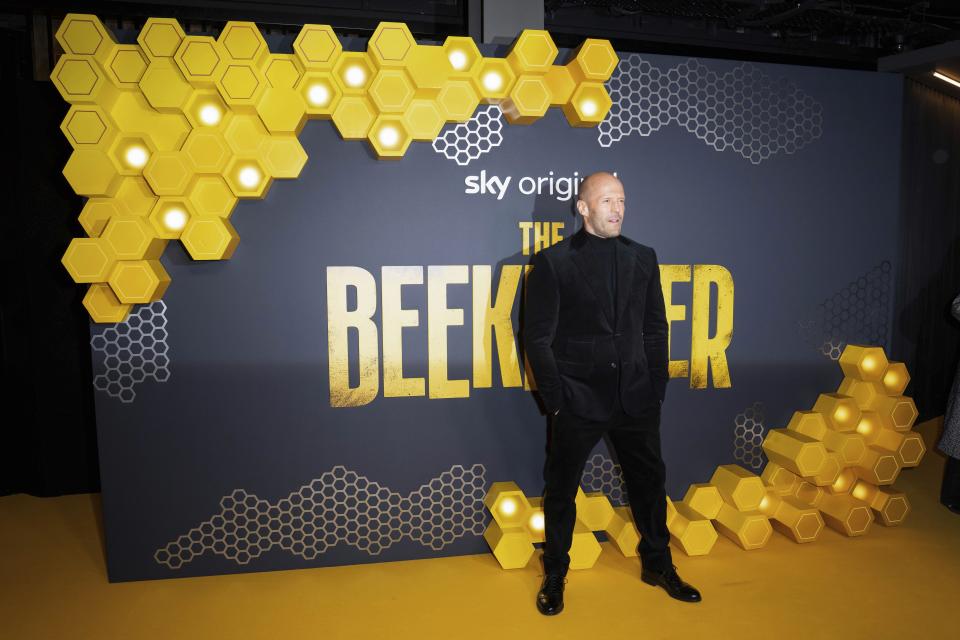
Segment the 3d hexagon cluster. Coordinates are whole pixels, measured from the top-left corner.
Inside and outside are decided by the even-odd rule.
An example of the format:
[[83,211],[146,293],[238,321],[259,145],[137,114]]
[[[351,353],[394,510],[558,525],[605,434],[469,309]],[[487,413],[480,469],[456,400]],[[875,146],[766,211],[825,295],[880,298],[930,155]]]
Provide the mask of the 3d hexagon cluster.
[[717,73],[696,59],[689,59],[664,71],[639,55],[623,56],[607,86],[613,103],[607,118],[598,127],[598,143],[605,148],[631,135],[649,136],[668,124],[676,124],[718,151],[732,150],[755,165],[778,153],[791,154],[818,139],[822,133],[822,105],[786,79],[771,79],[752,64],[744,63],[725,73]]
[[221,556],[244,566],[270,550],[279,549],[311,561],[338,544],[346,544],[374,557],[403,539],[413,540],[434,550],[440,550],[465,535],[482,535],[487,519],[483,502],[486,485],[486,469],[481,463],[470,466],[456,465],[404,496],[339,464],[276,502],[271,502],[239,488],[221,499],[218,513],[156,551],[153,559],[171,569],[178,569],[206,552]]
[[[160,301],[171,280],[160,260],[168,241],[179,240],[194,260],[229,260],[240,240],[229,218],[239,198],[264,198],[274,179],[298,178],[308,158],[297,137],[309,119],[328,119],[344,140],[366,140],[380,159],[400,159],[413,141],[434,141],[446,123],[464,123],[465,150],[458,141],[448,150],[458,162],[493,146],[504,116],[511,124],[528,124],[543,116],[551,106],[561,108],[572,127],[597,126],[606,116],[612,102],[604,86],[619,61],[608,41],[586,39],[566,65],[553,65],[559,51],[546,31],[526,30],[518,37],[505,58],[484,58],[471,38],[450,37],[440,46],[419,45],[405,24],[384,22],[372,33],[365,52],[344,51],[331,26],[305,25],[293,43],[292,53],[271,53],[256,24],[229,21],[217,37],[186,34],[176,19],[148,18],[135,43],[118,44],[95,15],[68,14],[55,36],[64,50],[50,77],[70,108],[60,127],[74,150],[62,173],[75,192],[89,198],[79,219],[88,237],[73,239],[61,261],[76,282],[90,285],[83,302],[94,322],[115,323],[126,319],[133,305]],[[479,103],[492,105],[471,121]]]
[[885,260],[851,282],[818,305],[816,317],[797,323],[801,336],[825,356],[837,361],[848,343],[887,345],[889,327],[888,322],[892,301],[892,264]]
[[92,335],[91,344],[93,352],[103,354],[101,365],[106,370],[94,376],[94,387],[125,403],[132,403],[136,397],[135,386],[145,381],[166,382],[170,376],[170,360],[168,355],[166,305],[162,300],[149,304],[140,306],[123,321]]
[[503,142],[502,130],[503,126],[501,109],[496,105],[491,105],[480,109],[465,123],[447,126],[433,142],[433,149],[461,166],[465,166],[482,155],[499,146]]
[[738,461],[755,470],[762,468],[766,461],[762,446],[764,438],[764,416],[762,403],[757,402],[737,415],[734,420],[734,458]]
[[[815,542],[826,527],[849,537],[866,535],[874,522],[887,527],[901,524],[912,510],[906,494],[891,487],[902,469],[919,465],[927,450],[921,435],[911,429],[919,415],[912,399],[902,395],[911,379],[903,362],[889,362],[882,347],[847,345],[837,361],[845,377],[836,392],[819,394],[811,409],[796,411],[784,428],[764,429],[763,406],[758,402],[735,417],[736,456],[753,469],[733,464],[719,465],[708,482],[691,485],[680,502],[667,498],[666,522],[673,544],[690,556],[709,554],[721,534],[746,551],[764,548],[775,531],[800,544]],[[599,453],[588,460],[581,482],[596,494],[578,493],[574,548],[586,558],[581,568],[591,567],[598,554],[592,532],[602,530],[622,554],[635,555],[636,534],[628,506],[614,508],[610,500],[626,498],[619,467]],[[494,518],[483,535],[503,569],[525,567],[532,555],[533,542],[543,540],[543,516],[540,498],[526,496],[513,482],[495,482],[483,502]]]

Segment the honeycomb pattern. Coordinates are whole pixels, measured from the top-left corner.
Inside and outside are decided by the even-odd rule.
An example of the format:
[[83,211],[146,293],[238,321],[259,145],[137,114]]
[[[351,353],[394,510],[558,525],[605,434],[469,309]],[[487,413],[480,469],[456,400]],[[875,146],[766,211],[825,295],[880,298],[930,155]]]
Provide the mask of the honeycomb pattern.
[[498,106],[491,105],[479,109],[469,121],[454,125],[448,125],[433,142],[433,149],[448,159],[454,161],[461,166],[465,166],[482,155],[501,145],[503,140],[502,132],[503,126],[502,112]]
[[798,322],[799,331],[804,340],[819,350],[822,355],[836,361],[848,344],[872,344],[886,346],[888,333],[888,320],[890,316],[892,301],[892,264],[888,261],[883,261],[838,291],[818,305],[816,317]]
[[627,490],[620,465],[615,463],[612,459],[601,454],[595,454],[586,462],[581,480],[581,484],[586,492],[602,492],[609,498],[610,502],[617,506],[623,506],[628,504]]
[[734,422],[734,458],[738,461],[755,470],[762,468],[766,462],[766,457],[762,448],[765,429],[763,407],[762,403],[757,402],[736,416]]
[[166,382],[170,376],[170,360],[168,354],[166,305],[162,300],[153,303],[140,306],[123,321],[102,330],[91,338],[91,347],[94,352],[103,354],[101,365],[104,371],[95,375],[93,382],[95,388],[124,403],[132,403],[136,397],[135,386],[145,381]]
[[[239,198],[263,199],[275,179],[297,179],[308,158],[297,137],[309,119],[329,119],[344,140],[365,140],[379,159],[400,159],[414,141],[434,142],[445,123],[461,123],[435,149],[462,164],[500,144],[503,117],[512,124],[528,124],[542,117],[550,107],[560,107],[571,126],[597,126],[607,114],[611,100],[604,87],[619,60],[608,41],[588,39],[565,66],[553,65],[558,50],[546,30],[524,30],[504,58],[484,58],[470,38],[450,37],[441,45],[419,45],[405,24],[384,22],[375,29],[364,52],[344,51],[334,31],[327,25],[305,25],[293,43],[294,53],[271,53],[256,23],[228,21],[218,37],[187,35],[175,19],[148,18],[135,44],[118,44],[96,16],[68,13],[55,37],[64,51],[50,75],[54,85],[71,107],[60,128],[74,150],[62,173],[75,192],[97,202],[83,227],[91,236],[70,244],[61,261],[76,282],[90,284],[83,302],[95,323],[123,322],[134,305],[161,300],[171,280],[158,260],[169,239],[179,241],[194,260],[229,260],[240,240],[228,218]],[[115,251],[97,236],[130,214],[142,198],[143,186],[151,200],[149,236],[136,244],[143,255]],[[490,105],[472,119],[480,102]]]
[[622,58],[607,85],[613,103],[606,118],[598,127],[598,143],[605,148],[634,133],[646,138],[671,123],[681,127],[717,151],[733,151],[755,165],[778,153],[792,154],[818,139],[822,133],[822,105],[785,79],[773,80],[752,64],[744,63],[721,75],[695,59],[689,59],[664,71],[635,53]]
[[486,469],[481,463],[470,466],[456,465],[404,496],[340,464],[274,503],[239,488],[221,499],[218,513],[156,551],[154,555],[155,562],[175,570],[208,552],[218,555],[245,566],[271,549],[280,549],[310,561],[342,542],[374,557],[401,540],[409,539],[437,551],[466,535],[482,535],[487,521],[483,500],[486,484]]

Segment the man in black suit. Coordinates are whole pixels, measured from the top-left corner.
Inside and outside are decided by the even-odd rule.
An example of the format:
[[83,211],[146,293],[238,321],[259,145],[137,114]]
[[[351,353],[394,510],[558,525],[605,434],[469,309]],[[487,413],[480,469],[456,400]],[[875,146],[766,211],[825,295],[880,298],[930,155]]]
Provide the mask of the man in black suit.
[[587,457],[603,435],[607,434],[617,454],[625,479],[632,513],[642,540],[638,548],[642,563],[641,580],[664,588],[672,597],[689,602],[700,601],[700,592],[680,579],[672,563],[666,519],[665,468],[661,455],[659,419],[668,379],[668,329],[656,255],[652,249],[620,235],[625,203],[623,184],[610,173],[593,173],[582,182],[576,206],[584,226],[578,233],[534,255],[526,293],[524,343],[537,388],[551,420],[543,505],[545,514],[544,580],[536,601],[539,611],[550,616],[563,609],[563,591],[576,515],[575,498]]

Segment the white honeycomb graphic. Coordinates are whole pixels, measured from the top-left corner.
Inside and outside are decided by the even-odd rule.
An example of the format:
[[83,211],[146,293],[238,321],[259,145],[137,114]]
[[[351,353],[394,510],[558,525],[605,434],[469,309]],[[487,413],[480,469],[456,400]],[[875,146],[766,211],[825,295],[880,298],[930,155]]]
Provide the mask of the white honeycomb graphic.
[[628,504],[628,498],[625,484],[620,465],[615,463],[612,459],[601,454],[595,454],[586,462],[581,480],[581,485],[585,492],[603,492],[615,506],[622,506]]
[[761,469],[767,461],[762,448],[764,437],[764,416],[762,403],[757,402],[735,417],[734,440],[734,456],[737,461],[755,470]]
[[607,85],[613,103],[606,119],[599,125],[598,144],[607,147],[634,133],[647,137],[672,122],[688,131],[717,151],[732,150],[756,165],[779,152],[791,154],[818,139],[822,133],[822,105],[786,79],[773,80],[750,63],[743,63],[723,74],[713,71],[696,59],[689,59],[665,71],[657,68],[638,54],[623,56]]
[[104,354],[102,362],[105,371],[94,376],[93,384],[96,389],[102,391],[124,403],[132,403],[136,395],[134,386],[145,381],[166,382],[170,376],[166,324],[166,305],[162,300],[146,305],[141,305],[128,316],[127,320],[105,329],[91,338],[92,351]]
[[461,166],[465,166],[482,155],[501,145],[503,140],[502,132],[503,126],[502,113],[498,105],[489,105],[478,110],[469,121],[453,125],[448,125],[432,143],[434,150]]
[[467,467],[457,464],[405,497],[339,464],[273,504],[239,488],[220,500],[220,512],[155,552],[154,559],[160,564],[174,570],[209,551],[244,566],[271,549],[278,548],[310,561],[341,542],[374,556],[406,537],[434,550],[440,550],[465,535],[481,536],[488,522],[483,502],[487,487],[485,467],[480,463]]
[[819,304],[816,318],[799,321],[798,325],[801,336],[824,356],[836,361],[847,344],[872,344],[886,347],[891,309],[892,267],[890,261],[883,261]]

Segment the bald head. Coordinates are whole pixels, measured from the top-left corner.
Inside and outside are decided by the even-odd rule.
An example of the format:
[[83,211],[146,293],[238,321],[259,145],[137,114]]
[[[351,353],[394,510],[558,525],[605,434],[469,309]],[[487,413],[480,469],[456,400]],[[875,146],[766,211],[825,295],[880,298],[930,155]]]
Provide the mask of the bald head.
[[618,178],[610,173],[604,172],[597,172],[586,177],[581,184],[578,192],[577,211],[583,218],[584,227],[587,232],[593,235],[604,238],[615,237],[620,234],[625,205],[624,187]]

